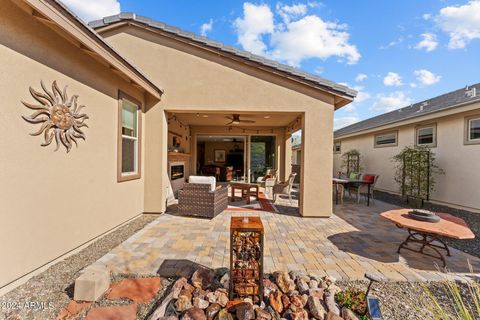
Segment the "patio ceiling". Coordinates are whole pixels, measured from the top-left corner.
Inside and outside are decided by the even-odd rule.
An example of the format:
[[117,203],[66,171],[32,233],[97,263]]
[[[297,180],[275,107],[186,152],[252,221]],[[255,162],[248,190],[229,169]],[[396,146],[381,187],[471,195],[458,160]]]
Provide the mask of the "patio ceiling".
[[196,126],[223,126],[232,121],[225,117],[231,117],[233,113],[240,114],[240,119],[245,120],[252,120],[256,123],[243,123],[236,125],[232,124],[231,126],[246,127],[286,127],[297,119],[302,114],[298,113],[281,113],[269,112],[257,113],[253,112],[245,113],[233,111],[231,112],[214,113],[210,112],[199,112],[181,113],[175,111],[176,118],[185,125]]

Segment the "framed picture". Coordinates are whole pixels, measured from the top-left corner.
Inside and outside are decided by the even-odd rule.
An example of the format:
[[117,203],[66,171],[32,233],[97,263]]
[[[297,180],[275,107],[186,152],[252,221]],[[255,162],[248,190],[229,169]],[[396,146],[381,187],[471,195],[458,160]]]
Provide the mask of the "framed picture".
[[214,161],[217,163],[222,163],[226,162],[226,150],[225,150],[219,149],[221,150],[214,150]]
[[181,143],[181,138],[178,136],[174,135],[172,139],[172,144],[174,148],[176,148],[180,147]]

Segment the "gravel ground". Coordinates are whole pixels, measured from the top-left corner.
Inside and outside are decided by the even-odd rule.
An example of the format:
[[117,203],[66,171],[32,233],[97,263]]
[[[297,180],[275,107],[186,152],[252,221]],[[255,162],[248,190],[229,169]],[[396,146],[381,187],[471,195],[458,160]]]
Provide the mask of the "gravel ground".
[[[447,290],[442,282],[431,282],[427,283],[411,282],[381,282],[373,285],[370,295],[379,298],[381,311],[384,319],[393,320],[419,320],[434,319],[432,311],[432,302],[428,296],[425,286],[433,294],[446,313],[453,319],[458,319],[454,314],[452,301],[448,299]],[[366,290],[368,283],[360,280],[355,282],[338,282],[337,285],[343,289],[354,287]],[[473,301],[468,293],[468,286],[464,284],[458,284],[459,289],[462,293],[462,297],[464,297],[464,301],[473,305]],[[476,314],[477,318],[473,319],[480,319],[480,314]]]
[[[0,319],[19,320],[28,319],[41,320],[54,319],[58,313],[69,301],[73,294],[73,284],[82,269],[96,261],[112,249],[120,244],[147,224],[156,219],[160,215],[149,214],[147,215],[142,215],[127,224],[97,240],[79,252],[55,264],[42,273],[30,279],[29,281],[6,294],[0,298],[2,305],[0,311]],[[5,308],[5,303],[18,303],[23,304],[28,301],[42,302],[46,303],[47,307],[43,309],[37,310],[30,308],[19,308],[9,309]]]
[[[443,238],[444,241],[450,246],[467,253],[475,256],[480,257],[480,214],[436,204],[425,202],[424,209],[440,212],[445,212],[457,217],[462,218],[468,225],[475,235],[475,239],[467,240],[458,240]],[[413,208],[413,203],[407,204],[405,200],[401,196],[379,191],[375,191],[375,197],[376,199],[402,207]]]

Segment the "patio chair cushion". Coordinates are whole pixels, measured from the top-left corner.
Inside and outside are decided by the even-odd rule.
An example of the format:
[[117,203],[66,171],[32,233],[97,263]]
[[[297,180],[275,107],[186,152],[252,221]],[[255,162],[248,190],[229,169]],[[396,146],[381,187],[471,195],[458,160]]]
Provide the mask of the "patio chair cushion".
[[358,179],[359,175],[358,173],[351,172],[349,178],[353,180],[354,180]]
[[210,189],[211,191],[215,191],[216,187],[216,178],[212,176],[190,176],[189,179],[189,183],[204,184],[208,184],[210,185]]
[[363,178],[363,180],[370,182],[372,182],[372,184],[375,180],[375,176],[371,175],[365,175]]

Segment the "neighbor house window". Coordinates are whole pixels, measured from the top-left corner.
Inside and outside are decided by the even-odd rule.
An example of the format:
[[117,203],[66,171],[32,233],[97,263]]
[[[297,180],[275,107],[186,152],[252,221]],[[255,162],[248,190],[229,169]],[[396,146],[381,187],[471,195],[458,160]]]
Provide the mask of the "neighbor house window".
[[374,143],[375,147],[380,147],[397,146],[397,133],[398,132],[395,131],[391,132],[383,133],[375,135],[374,139]]
[[121,181],[136,179],[140,178],[141,174],[140,167],[141,161],[140,157],[141,153],[141,105],[137,100],[125,94],[120,92],[119,97],[119,110],[118,114],[119,118],[118,147],[118,167],[117,171],[118,180]]
[[341,143],[339,140],[338,142],[334,142],[334,146],[333,151],[335,154],[341,153]]
[[436,126],[437,125],[433,124],[432,125],[428,125],[420,126],[416,128],[416,145],[418,146],[422,146],[435,147],[436,145]]
[[477,116],[467,117],[465,120],[465,144],[480,144],[480,115],[475,115]]

